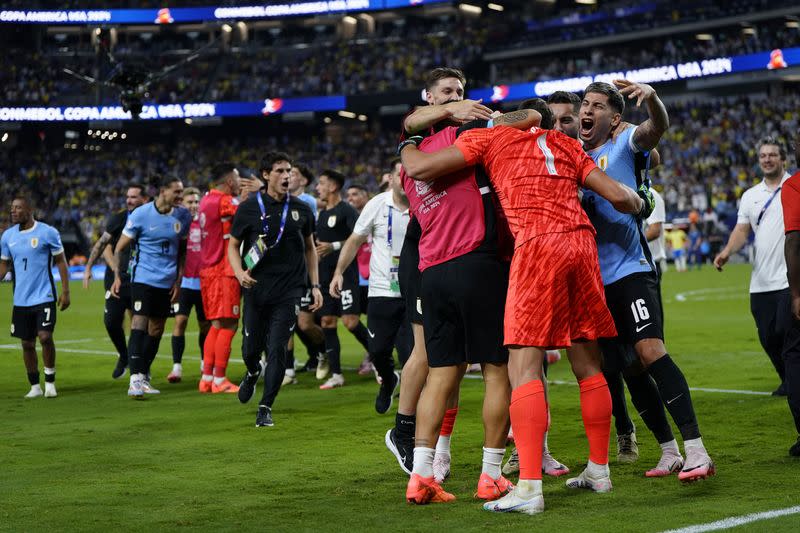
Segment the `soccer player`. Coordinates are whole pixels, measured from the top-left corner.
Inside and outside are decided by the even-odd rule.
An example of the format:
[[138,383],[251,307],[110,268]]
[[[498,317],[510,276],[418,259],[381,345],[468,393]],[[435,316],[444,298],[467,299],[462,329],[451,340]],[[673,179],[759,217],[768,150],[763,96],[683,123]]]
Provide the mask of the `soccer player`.
[[[320,353],[324,353],[324,335],[313,312],[308,311],[312,301],[312,289],[309,282],[307,289],[301,301],[296,330],[297,335],[307,348],[309,359],[298,371],[304,372],[316,369]],[[290,194],[307,203],[313,214],[316,222],[317,210],[317,199],[305,192],[308,186],[314,178],[314,173],[304,164],[293,164],[290,182]],[[293,337],[290,337],[287,353],[286,375],[283,384],[291,384],[296,382],[294,364],[294,346]]]
[[563,91],[556,91],[549,96],[547,100],[548,107],[553,114],[554,125],[552,129],[562,133],[574,139],[579,139],[579,113],[581,101],[580,97],[575,93]]
[[[369,299],[368,292],[369,286],[370,264],[372,235],[368,235],[368,237],[361,245],[357,252],[356,259],[359,277],[359,290],[358,295],[362,314],[368,314],[368,305]],[[348,203],[360,214],[370,199],[369,193],[363,185],[358,183],[353,183],[347,189],[346,198]],[[357,373],[360,375],[367,375],[376,370],[370,360],[370,353],[366,351],[364,357],[359,367]]]
[[200,276],[203,305],[207,319],[212,323],[204,343],[202,376],[198,386],[199,393],[237,393],[239,388],[226,377],[226,372],[231,350],[231,343],[237,329],[240,312],[240,287],[225,253],[225,241],[229,239],[231,222],[239,204],[241,188],[239,172],[232,163],[220,163],[211,170],[211,191],[201,199],[199,210],[199,221],[202,232]]
[[192,308],[195,309],[199,332],[199,346],[202,360],[205,339],[212,324],[205,317],[200,287],[199,269],[202,260],[201,249],[201,229],[199,219],[199,206],[201,194],[197,188],[189,187],[183,191],[183,206],[187,208],[192,217],[192,221],[189,227],[186,251],[185,264],[178,301],[175,305],[175,322],[171,340],[172,346],[173,367],[167,378],[168,382],[173,383],[181,382],[182,376],[182,359],[185,348],[185,333]]
[[137,183],[128,184],[126,195],[126,209],[121,210],[109,217],[105,230],[100,239],[95,243],[85,266],[83,278],[83,289],[88,289],[91,276],[91,268],[102,254],[107,266],[104,279],[105,293],[104,324],[107,332],[118,353],[118,358],[112,373],[113,379],[118,379],[125,374],[128,363],[127,346],[123,326],[126,310],[130,316],[132,309],[130,294],[130,275],[128,269],[132,247],[126,250],[122,257],[124,270],[121,274],[122,281],[119,298],[111,298],[111,289],[114,279],[113,270],[110,266],[113,260],[113,252],[125,226],[128,217],[131,212],[148,201],[145,186]]
[[616,335],[612,318],[605,304],[592,228],[578,201],[578,186],[598,192],[622,212],[647,216],[652,208],[644,191],[638,193],[611,179],[596,167],[577,142],[560,133],[534,128],[529,133],[506,127],[495,127],[487,129],[473,129],[461,135],[452,146],[427,155],[412,146],[413,142],[401,147],[404,167],[415,179],[428,181],[471,165],[481,164],[486,170],[508,219],[515,243],[505,309],[504,342],[509,348],[509,373],[512,389],[510,415],[520,460],[520,481],[510,493],[496,501],[485,504],[484,508],[491,511],[535,514],[545,509],[541,486],[543,437],[548,423],[547,408],[542,381],[542,362],[546,348],[568,347],[567,353],[580,386],[582,413],[589,443],[589,464],[583,474],[566,482],[569,487],[589,487],[598,492],[610,491],[611,483],[607,464],[611,401],[600,367],[601,361],[596,339]]
[[[414,465],[413,453],[417,405],[428,375],[428,355],[426,350],[421,301],[422,282],[419,267],[421,257],[420,242],[422,238],[422,229],[416,217],[412,217],[408,227],[400,258],[401,287],[406,299],[406,308],[411,324],[414,343],[412,353],[402,370],[400,399],[394,428],[386,432],[385,441],[388,449],[394,454],[404,471],[410,475]],[[430,135],[449,125],[461,124],[473,119],[488,119],[492,111],[477,101],[463,99],[466,79],[461,70],[445,67],[432,69],[426,76],[425,82],[427,107],[419,107],[403,121],[403,136],[422,132]],[[444,417],[436,444],[432,468],[435,482],[440,483],[450,474],[450,440],[458,410],[458,387],[447,400]],[[460,232],[470,231],[466,227],[475,223],[470,220],[454,217]],[[441,237],[428,234],[425,241],[432,242],[450,239],[449,234]],[[423,256],[436,247],[425,246]],[[490,455],[495,456],[498,449],[492,448]]]
[[[56,300],[60,311],[65,311],[70,305],[68,270],[60,235],[54,227],[34,219],[32,202],[26,197],[21,195],[14,198],[11,204],[11,222],[13,226],[4,231],[0,240],[0,280],[4,279],[10,269],[13,274],[13,302],[11,335],[21,340],[24,363],[31,388],[24,398],[47,397],[56,398],[55,375],[56,350],[53,336],[56,320]],[[45,391],[41,389],[36,348],[37,336],[41,347],[45,376]],[[62,285],[62,292],[58,295],[52,273],[54,262],[58,269]]]
[[402,342],[401,331],[406,321],[405,305],[401,295],[399,281],[399,258],[409,219],[409,205],[398,174],[393,173],[389,191],[379,194],[367,202],[360,214],[353,231],[341,250],[329,289],[334,298],[340,298],[344,281],[343,274],[352,263],[363,246],[371,237],[372,247],[369,263],[369,302],[367,313],[369,339],[368,363],[374,365],[381,379],[381,384],[375,402],[375,409],[380,414],[384,414],[391,408],[394,392],[400,382],[400,375],[394,371],[393,349],[397,346],[401,363],[406,361],[410,352],[410,345]]
[[[786,378],[787,398],[790,410],[793,416],[798,436],[796,443],[791,446],[789,452],[791,456],[800,457],[800,170],[783,183],[781,196],[785,233],[785,254],[788,278],[791,294],[791,305],[792,323],[785,340],[784,355]],[[800,131],[795,140],[796,161],[800,162]]]
[[737,222],[724,249],[714,259],[714,266],[721,271],[731,255],[737,252],[748,242],[751,230],[754,234],[754,256],[750,287],[750,306],[757,328],[760,342],[772,363],[781,382],[772,395],[781,396],[786,395],[784,364],[785,336],[791,325],[790,292],[786,274],[786,264],[784,254],[784,232],[782,208],[779,195],[783,185],[791,177],[785,170],[787,151],[779,139],[768,137],[761,140],[757,147],[758,163],[763,175],[763,181],[744,192],[740,201]]
[[[228,259],[237,279],[244,289],[244,308],[242,354],[247,370],[238,389],[238,397],[241,403],[247,403],[252,397],[262,369],[260,364],[262,351],[267,353],[267,365],[264,374],[264,389],[256,417],[256,427],[273,427],[272,408],[285,374],[285,352],[290,335],[295,326],[301,298],[306,288],[307,278],[311,278],[313,301],[308,310],[314,312],[322,303],[317,266],[317,257],[313,239],[314,221],[312,211],[306,203],[287,193],[292,162],[287,154],[279,152],[270,152],[261,160],[260,173],[267,183],[266,194],[260,192],[242,203],[234,216],[227,247]],[[244,262],[240,250],[240,244],[245,251]]]
[[[319,389],[327,390],[343,386],[345,382],[342,374],[340,356],[340,343],[337,331],[337,325],[340,315],[345,326],[367,351],[369,337],[366,327],[359,321],[360,305],[358,294],[358,271],[354,263],[344,273],[344,278],[340,299],[333,298],[327,290],[323,294],[323,303],[320,310],[322,330],[325,338],[326,354],[320,358],[317,370],[317,379],[326,378],[328,366],[332,375]],[[342,174],[334,170],[326,170],[321,173],[316,187],[318,195],[326,203],[326,208],[319,213],[316,233],[319,262],[320,282],[322,286],[329,287],[332,280],[342,245],[352,232],[358,217],[357,212],[346,202],[342,200],[341,194],[345,180]]]
[[[585,191],[583,205],[597,233],[597,245],[605,293],[619,336],[602,344],[606,366],[613,360],[621,370],[629,367],[633,355],[655,381],[658,391],[683,438],[686,457],[684,466],[677,476],[683,483],[714,476],[715,467],[703,444],[688,385],[683,374],[667,352],[663,338],[663,325],[658,296],[658,282],[651,256],[642,231],[642,219],[621,214],[605,199],[590,191]],[[647,180],[639,180],[635,170],[636,155],[654,148],[669,125],[667,111],[652,86],[616,79],[615,86],[605,83],[592,83],[586,88],[580,111],[580,136],[587,152],[600,168],[622,184],[649,190]],[[620,125],[626,99],[636,99],[636,105],[645,104],[649,118],[639,126],[629,127],[614,137],[614,130]],[[662,455],[656,470],[675,470],[682,459],[675,439],[663,442],[669,435],[656,435],[661,445]],[[655,414],[660,412],[660,403],[654,393],[648,395],[649,406],[637,406],[637,410]],[[658,426],[668,428],[662,419]],[[647,424],[652,431],[657,425]],[[643,384],[653,386],[647,379]]]
[[116,247],[112,267],[116,276],[111,290],[113,298],[119,298],[122,285],[122,273],[126,267],[122,258],[127,248],[136,240],[137,252],[131,264],[131,294],[133,313],[128,349],[130,376],[128,395],[135,399],[143,399],[145,394],[159,394],[158,390],[152,387],[149,380],[150,366],[157,353],[166,320],[170,313],[171,303],[177,301],[185,253],[185,243],[192,217],[188,210],[177,205],[183,193],[183,185],[179,178],[155,176],[153,181],[158,184],[159,193],[156,199],[142,206],[131,213]]

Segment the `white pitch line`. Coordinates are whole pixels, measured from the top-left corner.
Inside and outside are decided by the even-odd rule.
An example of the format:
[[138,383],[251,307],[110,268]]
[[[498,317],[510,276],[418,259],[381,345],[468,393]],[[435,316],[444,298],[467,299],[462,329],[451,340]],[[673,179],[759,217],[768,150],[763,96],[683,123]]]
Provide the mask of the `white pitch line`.
[[732,528],[764,520],[768,520],[789,515],[800,514],[800,506],[764,512],[756,513],[735,517],[731,517],[711,523],[695,525],[677,529],[668,530],[662,533],[698,533]]

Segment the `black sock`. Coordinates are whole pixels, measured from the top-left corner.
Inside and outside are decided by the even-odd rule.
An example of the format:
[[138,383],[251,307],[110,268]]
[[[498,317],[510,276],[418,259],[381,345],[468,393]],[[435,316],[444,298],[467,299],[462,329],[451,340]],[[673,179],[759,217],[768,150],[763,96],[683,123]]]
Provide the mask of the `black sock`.
[[323,332],[325,339],[325,344],[326,352],[330,366],[331,372],[335,374],[341,374],[340,350],[341,349],[336,326],[333,328],[323,328]]
[[185,348],[185,336],[177,336],[173,335],[171,341],[172,347],[172,351],[173,363],[179,364],[181,363]]
[[145,373],[148,374],[150,373],[150,369],[153,362],[157,355],[161,339],[161,337],[147,335],[145,346],[145,352],[147,364]]
[[119,356],[122,361],[127,361],[128,355],[128,348],[126,345],[125,334],[121,324],[110,324],[108,320],[106,320],[105,324],[107,332]]
[[147,364],[145,352],[145,344],[147,340],[147,334],[145,330],[132,329],[130,334],[127,352],[129,359],[130,374],[144,373],[147,368]]
[[607,372],[603,371],[608,386],[612,401],[612,411],[617,435],[628,435],[634,431],[633,423],[628,414],[626,399],[623,381],[621,373],[617,371]]
[[297,336],[306,348],[308,352],[309,359],[315,360],[320,352],[319,350],[319,346],[316,346],[308,335],[298,327],[294,330]]
[[699,438],[700,433],[691,398],[689,388],[684,375],[667,353],[648,367],[649,373],[654,379],[667,409],[680,431],[684,441]]
[[35,385],[40,384],[40,375],[39,371],[34,371],[36,372],[28,372],[27,375],[30,385]]
[[370,354],[370,359],[378,373],[378,375],[382,378],[383,382],[388,384],[391,383],[392,375],[394,372],[394,359],[392,351],[387,351],[389,352],[374,354]]
[[413,442],[415,434],[416,420],[416,415],[403,415],[398,412],[396,415],[395,429],[399,439]]
[[674,436],[666,416],[662,399],[655,382],[647,372],[637,375],[625,375],[625,381],[630,392],[632,402],[637,410],[639,415],[660,444],[674,440]]
[[285,369],[294,369],[294,352],[293,348],[289,349],[287,348],[285,352]]
[[201,361],[203,360],[204,352],[204,346],[206,338],[208,334],[208,332],[202,332],[202,330],[199,336],[199,347],[200,349]]
[[365,350],[369,351],[368,344],[369,340],[369,336],[367,328],[359,321],[355,327],[350,331],[364,348]]
[[55,372],[51,374],[48,374],[46,371],[45,374],[45,382],[48,383],[54,383],[55,381],[55,376],[56,378]]

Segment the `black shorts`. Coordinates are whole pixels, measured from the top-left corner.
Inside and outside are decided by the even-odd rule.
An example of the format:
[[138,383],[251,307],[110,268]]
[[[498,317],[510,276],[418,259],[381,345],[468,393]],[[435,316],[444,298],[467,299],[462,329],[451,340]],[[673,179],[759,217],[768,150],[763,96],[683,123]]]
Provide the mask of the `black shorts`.
[[304,292],[300,300],[300,311],[310,312],[310,307],[313,302],[312,288],[307,288]]
[[131,297],[133,312],[134,315],[142,315],[151,318],[166,318],[170,316],[171,308],[171,304],[170,289],[154,287],[143,283],[131,283]]
[[132,310],[131,291],[131,287],[129,283],[124,283],[120,286],[118,298],[113,297],[110,290],[106,290],[105,297],[104,311],[107,316],[117,317],[120,320],[124,319],[124,314],[126,310]]
[[[398,340],[398,335],[405,321],[405,304],[403,298],[385,297],[372,297],[368,306],[367,323],[369,338],[369,353],[373,355],[387,352],[391,354]],[[397,351],[402,352],[402,347]]]
[[320,283],[322,287],[323,303],[318,313],[323,316],[361,315],[361,310],[360,293],[358,275],[356,270],[352,268],[345,269],[342,289],[340,298],[335,298],[330,295],[329,287],[333,276],[333,272],[320,272]]
[[419,268],[419,241],[407,236],[404,241],[400,256],[398,273],[401,292],[405,301],[408,319],[411,323],[420,324],[423,322],[421,301],[420,297],[421,291],[421,281],[422,277]]
[[428,268],[422,273],[422,288],[421,299],[424,310],[423,322],[429,367],[439,367],[457,365],[463,363],[504,363],[508,361],[508,353],[503,344],[503,320],[508,281],[508,267],[492,256],[479,253],[471,253]]
[[300,308],[299,298],[290,298],[281,302],[259,305],[255,298],[251,298],[246,290],[244,298],[242,337],[242,354],[245,359],[249,357],[258,356],[265,351],[270,362],[277,361],[284,365],[283,353],[295,326]]
[[207,320],[204,311],[201,293],[200,290],[181,288],[180,290],[178,302],[172,305],[172,308],[174,315],[180,315],[189,316],[193,307],[195,309],[197,320],[202,322]]
[[617,339],[621,342],[634,345],[641,340],[655,338],[663,340],[663,322],[659,294],[659,282],[655,273],[636,273],[625,277],[605,287],[605,293],[607,305],[614,320],[618,335]]
[[44,331],[53,332],[56,321],[56,302],[50,302],[33,306],[14,306],[12,312],[12,321],[10,332],[12,336],[24,340],[31,340],[36,338],[39,331]]

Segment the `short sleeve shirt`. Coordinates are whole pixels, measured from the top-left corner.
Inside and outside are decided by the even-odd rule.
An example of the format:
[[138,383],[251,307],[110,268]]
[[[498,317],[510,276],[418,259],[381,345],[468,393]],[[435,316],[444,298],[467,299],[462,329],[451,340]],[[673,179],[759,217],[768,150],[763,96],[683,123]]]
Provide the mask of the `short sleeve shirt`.
[[[377,195],[366,204],[357,221],[353,232],[358,235],[372,237],[372,252],[369,265],[370,269],[368,297],[401,297],[400,293],[391,290],[391,274],[390,269],[394,266],[393,258],[399,258],[409,221],[409,212],[407,208],[400,208],[394,204],[391,190]],[[391,218],[391,233],[389,224]]]
[[662,225],[661,230],[657,238],[649,242],[648,245],[654,260],[659,261],[666,259],[665,244],[664,229],[663,224],[666,220],[665,204],[663,199],[658,192],[651,188],[650,190],[655,200],[655,208],[650,216],[647,220],[647,225],[651,225],[661,223]]
[[[252,289],[243,289],[246,297],[253,297],[261,305],[274,303],[301,297],[306,288],[307,279],[307,271],[305,259],[305,239],[314,233],[314,216],[306,203],[295,197],[290,197],[283,233],[278,241],[285,202],[277,200],[266,194],[260,192],[266,213],[267,229],[265,241],[269,248],[250,274],[258,282]],[[261,211],[256,197],[254,195],[240,204],[234,216],[230,235],[243,243],[243,256],[264,232]]]
[[796,231],[800,231],[800,172],[798,172],[783,184],[781,196],[784,220],[784,227],[785,233]]
[[33,226],[25,231],[16,225],[6,230],[0,239],[0,259],[12,262],[13,274],[13,300],[15,306],[25,307],[34,306],[55,301],[58,297],[52,272],[53,257],[64,252],[60,235],[54,227],[35,220]]
[[[788,288],[787,272],[784,253],[785,231],[780,192],[774,192],[778,189],[769,189],[763,179],[762,182],[745,191],[741,199],[737,220],[737,224],[749,224],[754,233],[754,256],[750,287],[750,293],[771,292]],[[786,172],[781,181],[781,189],[790,176]]]

